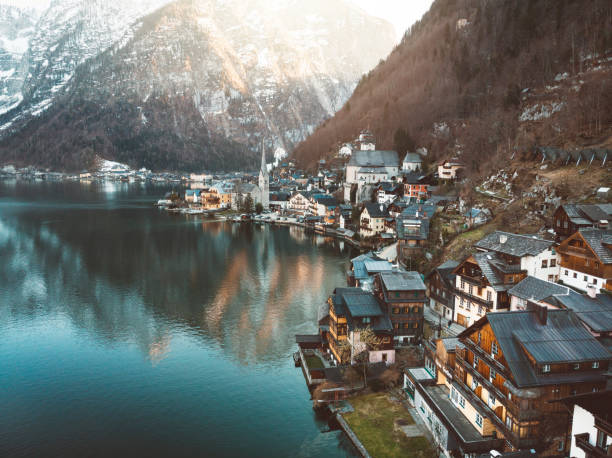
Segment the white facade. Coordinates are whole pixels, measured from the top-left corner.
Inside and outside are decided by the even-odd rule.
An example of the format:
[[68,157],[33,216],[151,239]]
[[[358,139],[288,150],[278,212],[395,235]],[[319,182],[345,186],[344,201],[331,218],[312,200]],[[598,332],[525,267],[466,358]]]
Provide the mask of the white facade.
[[[475,300],[471,300],[457,294],[454,299],[455,303],[453,321],[459,322],[458,315],[462,315],[466,320],[465,326],[470,326],[475,322],[484,316],[487,312],[487,308]],[[465,292],[469,295],[491,302],[491,311],[498,311],[497,304],[497,292],[489,285],[481,290],[479,295],[478,288],[466,281],[462,280],[461,275],[457,275],[455,281],[456,288]]]
[[300,193],[297,193],[292,196],[289,201],[288,209],[297,213],[304,214],[308,213],[310,210],[310,200]]
[[561,266],[559,278],[565,285],[587,292],[593,292],[597,295],[605,287],[606,279],[577,271]]
[[[443,456],[450,457],[451,455],[448,449],[449,445],[449,432],[445,425],[431,408],[423,397],[418,389],[415,389],[414,404],[416,412],[421,418],[423,423],[431,432],[436,445],[439,445]],[[408,378],[404,376],[406,380]]]
[[260,197],[258,201],[261,203],[264,209],[269,209],[269,176],[265,159],[265,151],[262,147],[262,155],[261,166],[259,174],[259,179],[258,183],[259,187],[259,193]]
[[554,247],[550,247],[540,253],[536,256],[525,256],[521,258],[521,270],[527,271],[527,275],[543,280],[554,282],[558,281],[560,277],[560,258]]
[[[585,453],[581,448],[577,447],[575,436],[577,434],[589,433],[589,443],[594,446],[596,445],[597,435],[597,430],[594,425],[595,421],[594,415],[587,410],[578,405],[574,405],[572,424],[572,436],[570,454],[571,457],[580,458],[586,458]],[[609,435],[606,439],[606,444],[609,448],[612,444],[612,437]]]

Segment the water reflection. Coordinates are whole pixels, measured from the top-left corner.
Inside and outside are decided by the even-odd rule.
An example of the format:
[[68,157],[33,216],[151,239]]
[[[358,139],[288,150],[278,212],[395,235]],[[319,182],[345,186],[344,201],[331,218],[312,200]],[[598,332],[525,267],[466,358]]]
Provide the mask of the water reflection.
[[[95,191],[115,198],[113,203],[101,205],[89,192],[92,184],[68,192],[65,184],[58,184],[54,194],[47,192],[44,201],[24,201],[20,206],[0,200],[0,255],[3,261],[0,271],[4,280],[0,284],[0,327],[17,319],[32,319],[40,315],[63,314],[77,326],[108,342],[135,341],[152,362],[158,362],[170,352],[173,328],[184,327],[201,338],[217,345],[227,354],[244,364],[259,362],[276,363],[292,351],[294,333],[314,330],[318,306],[334,286],[344,281],[343,257],[333,240],[305,235],[302,229],[239,225],[190,217],[168,215],[151,208],[155,195],[132,194],[128,183],[111,183]],[[68,202],[60,201],[67,193],[72,197]]]

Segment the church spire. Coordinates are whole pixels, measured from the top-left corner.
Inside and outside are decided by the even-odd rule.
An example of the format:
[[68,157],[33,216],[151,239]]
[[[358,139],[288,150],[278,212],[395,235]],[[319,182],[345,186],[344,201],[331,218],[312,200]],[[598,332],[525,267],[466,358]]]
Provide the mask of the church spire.
[[261,166],[260,171],[265,174],[267,174],[267,167],[265,157],[265,150],[263,140],[262,142],[262,153]]

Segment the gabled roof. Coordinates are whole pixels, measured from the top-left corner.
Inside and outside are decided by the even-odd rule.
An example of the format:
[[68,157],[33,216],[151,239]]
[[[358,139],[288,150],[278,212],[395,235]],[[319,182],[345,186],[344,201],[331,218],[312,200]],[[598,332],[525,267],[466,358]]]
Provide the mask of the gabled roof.
[[403,160],[403,162],[408,163],[422,163],[422,159],[420,155],[418,153],[408,152],[407,152]]
[[[358,328],[370,327],[373,331],[392,331],[392,325],[390,319],[382,310],[378,301],[374,295],[359,288],[336,288],[332,296],[332,300],[337,314],[346,316],[349,330],[354,330]],[[362,318],[369,318],[369,322],[364,323]]]
[[452,287],[456,276],[454,273],[455,268],[460,264],[456,261],[452,260],[448,260],[443,263],[432,270],[428,277],[432,275],[434,272],[438,272],[442,280],[446,285],[448,287]]
[[555,242],[531,236],[516,234],[500,231],[496,231],[480,239],[474,246],[479,249],[484,250],[497,252],[519,257],[528,256],[535,256],[550,248]]
[[365,150],[354,150],[348,164],[349,166],[366,167],[399,167],[400,163],[397,151]]
[[495,252],[480,252],[474,254],[471,256],[479,267],[483,275],[495,291],[506,291],[509,285],[505,285],[503,277],[498,273],[499,267],[508,267],[503,259],[501,259]]
[[604,264],[612,264],[612,230],[604,230],[592,228],[582,228],[578,231],[585,241]]
[[[536,311],[519,311],[490,313],[460,334],[460,338],[467,337],[478,328],[488,321],[496,338],[517,386],[524,387],[554,384],[561,380],[569,382],[585,380],[586,375],[582,373],[541,375],[531,364],[526,352],[530,354],[538,364],[586,362],[606,360],[610,358],[610,353],[588,332],[574,312],[567,310],[548,310],[546,324],[542,324]],[[599,373],[593,373],[593,378],[604,377]]]
[[418,218],[424,217],[431,218],[435,214],[436,210],[436,206],[432,205],[420,204],[409,204],[402,212],[400,217],[407,218],[414,218],[418,214]]
[[568,287],[543,280],[530,276],[528,276],[511,288],[508,293],[522,299],[529,300],[541,301],[552,296],[559,294],[563,294],[567,295],[571,291]]
[[380,274],[380,278],[387,291],[417,291],[415,290],[425,291],[426,289],[420,274],[417,272],[387,272]]
[[584,204],[567,204],[560,207],[565,211],[565,212],[573,224],[578,225],[587,225],[595,223],[601,220],[608,220],[612,218],[612,204],[594,204],[590,205]]
[[571,293],[564,295],[558,295],[554,296],[555,303],[564,308],[574,311],[579,318],[594,332],[599,333],[608,332],[612,332],[612,297],[605,294],[599,294],[594,298],[571,291]]
[[373,218],[383,218],[388,216],[388,210],[385,205],[371,202],[365,203],[365,209],[367,209],[369,215]]

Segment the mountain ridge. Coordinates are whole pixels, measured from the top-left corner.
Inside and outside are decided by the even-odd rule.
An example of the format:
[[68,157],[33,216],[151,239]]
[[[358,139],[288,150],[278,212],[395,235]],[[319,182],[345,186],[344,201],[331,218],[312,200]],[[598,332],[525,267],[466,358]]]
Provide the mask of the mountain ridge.
[[[329,3],[318,0],[296,12],[290,0],[269,5],[264,1],[177,0],[161,7],[136,22],[108,47],[74,66],[74,73],[58,71],[50,78],[39,75],[44,84],[26,86],[25,103],[0,118],[4,134],[0,144],[0,160],[17,163],[26,161],[55,168],[76,169],[85,165],[96,155],[141,167],[190,170],[239,168],[255,166],[263,138],[267,151],[288,150],[312,131],[321,120],[332,115],[350,95],[360,75],[391,48],[395,36],[389,23],[365,15],[341,0]],[[351,33],[366,26],[379,29],[381,37],[363,51],[367,39],[347,40]],[[324,3],[323,13],[315,14]]]

